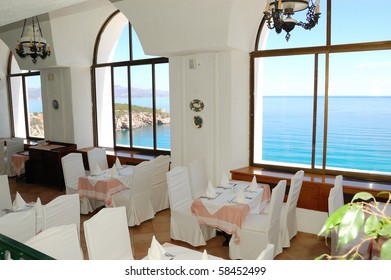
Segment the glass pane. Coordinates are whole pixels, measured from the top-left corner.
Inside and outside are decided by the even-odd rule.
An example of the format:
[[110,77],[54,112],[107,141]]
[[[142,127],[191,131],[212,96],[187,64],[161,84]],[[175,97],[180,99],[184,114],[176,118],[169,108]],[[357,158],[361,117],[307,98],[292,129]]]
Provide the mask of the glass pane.
[[391,65],[384,61],[384,57],[391,57],[391,51],[378,51],[334,54],[330,55],[329,117],[328,134],[327,167],[331,168],[386,172],[391,172],[391,119],[391,90],[389,86],[389,77],[391,77]]
[[96,79],[96,102],[98,133],[98,145],[104,147],[113,147],[113,130],[112,107],[111,80],[111,76],[110,67],[104,67],[95,69]]
[[112,61],[114,62],[125,61],[129,61],[130,59],[129,39],[129,24],[125,24],[121,34],[118,39],[116,45],[114,49],[114,57]]
[[387,0],[368,1],[364,0],[333,0],[332,3],[331,16],[331,44],[343,44],[367,42],[390,40],[389,30],[391,26],[388,16],[391,9],[391,1]]
[[12,102],[13,118],[15,134],[15,137],[25,138],[27,137],[26,133],[24,105],[23,94],[23,90],[22,77],[12,77],[10,78],[11,82]]
[[[283,29],[280,34],[275,33],[275,29],[270,30],[265,24],[261,32],[261,37],[266,39],[259,41],[258,50],[281,49],[304,47],[318,46],[326,44],[327,6],[326,1],[321,1],[320,7],[320,11],[321,15],[316,26],[310,30],[306,30],[300,26],[296,26],[290,33],[291,36],[288,42],[285,38],[286,33]],[[302,11],[295,13],[292,17],[300,22],[306,22],[306,17],[307,9]]]
[[156,130],[157,136],[157,148],[159,149],[170,150],[170,110],[169,87],[169,67],[168,62],[164,64],[159,64],[155,65],[155,76],[156,98],[156,114],[157,126]]
[[146,55],[144,52],[143,48],[135,30],[132,27],[132,50],[133,60],[137,60],[150,58],[154,58],[157,56]]
[[[307,166],[311,164],[312,146],[313,95],[313,86],[314,60],[313,55],[261,58],[256,59],[256,95],[255,106],[254,159],[256,163],[278,163],[282,165],[286,164],[303,165]],[[300,65],[300,71],[297,71],[297,65]]]
[[29,136],[31,137],[44,138],[44,122],[42,104],[41,84],[41,80],[39,75],[35,76],[27,76],[25,80],[26,82],[27,106],[28,118]]
[[143,65],[139,66],[131,66],[131,93],[132,115],[132,127],[133,145],[134,147],[153,148],[153,117],[152,110],[153,106],[152,91],[152,76],[151,65]]
[[128,66],[124,66],[120,67],[114,67],[114,88],[115,118],[116,140],[116,145],[119,146],[130,147],[130,134],[129,111],[128,88]]

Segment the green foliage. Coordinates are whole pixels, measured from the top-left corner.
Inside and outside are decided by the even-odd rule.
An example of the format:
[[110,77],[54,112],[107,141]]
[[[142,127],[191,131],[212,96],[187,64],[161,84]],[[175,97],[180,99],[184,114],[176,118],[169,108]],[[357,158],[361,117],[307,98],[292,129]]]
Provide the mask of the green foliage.
[[371,194],[364,192],[360,192],[355,195],[350,203],[344,205],[331,215],[326,221],[318,236],[325,234],[326,238],[332,230],[336,230],[338,240],[337,247],[342,246],[356,239],[360,232],[363,231],[365,236],[359,243],[351,248],[346,254],[339,256],[332,256],[324,254],[315,259],[352,259],[363,258],[359,253],[359,249],[365,242],[376,242],[380,239],[386,240],[381,247],[380,256],[381,260],[391,260],[391,218],[385,214],[385,210],[389,205],[391,198],[391,193],[385,192],[378,193],[380,195],[387,194],[388,199],[383,208],[378,206],[381,206]]

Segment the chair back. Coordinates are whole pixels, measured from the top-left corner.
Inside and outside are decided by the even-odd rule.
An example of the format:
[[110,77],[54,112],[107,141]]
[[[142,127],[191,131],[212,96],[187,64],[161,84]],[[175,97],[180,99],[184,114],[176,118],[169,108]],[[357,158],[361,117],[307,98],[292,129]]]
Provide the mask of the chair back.
[[330,192],[328,198],[328,212],[330,216],[332,214],[344,205],[343,188],[343,175],[339,175],[335,177],[334,187],[330,189]]
[[36,233],[36,217],[34,208],[21,211],[9,213],[0,218],[0,233],[1,233],[11,238],[23,243],[32,238]]
[[70,153],[68,154],[61,158],[62,168],[64,176],[65,185],[68,189],[69,188],[73,189],[77,191],[78,189],[78,178],[86,175],[83,162],[82,155],[81,153]]
[[42,206],[42,214],[43,216],[42,229],[45,230],[51,227],[56,226],[74,224],[78,227],[77,228],[78,236],[80,236],[80,205],[79,194],[77,193],[75,194],[71,194],[61,195],[57,197],[45,205]]
[[4,144],[4,140],[2,139],[0,139],[0,175],[2,175],[6,174],[5,162],[4,158],[5,160]]
[[267,227],[268,231],[269,243],[274,244],[279,244],[280,242],[279,237],[281,212],[286,186],[287,180],[280,180],[276,187],[273,188],[267,220]]
[[99,148],[93,148],[93,149],[87,152],[87,156],[90,170],[96,165],[98,165],[101,170],[105,170],[108,169],[108,164],[107,157],[105,149]]
[[170,161],[170,157],[167,155],[161,155],[153,160],[153,175],[151,181],[151,196],[153,207],[155,212],[165,209],[169,207],[168,203],[167,184],[167,179],[166,174],[169,170]]
[[131,198],[134,201],[138,199],[138,197],[151,197],[151,180],[153,172],[153,161],[144,161],[133,167],[133,172],[131,192]]
[[175,167],[167,173],[167,181],[169,197],[170,205],[171,209],[177,209],[181,207],[188,207],[190,212],[192,200],[191,191],[188,172],[188,167]]
[[123,207],[107,208],[102,209],[90,219],[84,222],[84,231],[89,259],[92,260],[134,260],[133,256],[126,214],[126,209]]
[[0,175],[0,217],[4,215],[5,215],[5,211],[2,210],[6,209],[12,209],[12,200],[10,192],[8,177],[7,175]]
[[273,260],[274,258],[274,248],[275,248],[274,244],[267,244],[266,248],[261,252],[257,258],[257,260]]
[[26,242],[25,241],[25,245],[29,246],[37,250],[42,252],[47,255],[59,260],[83,260],[83,256],[79,241],[77,230],[77,226],[74,224],[70,224],[68,225],[58,226],[52,227],[41,232]]
[[203,158],[192,161],[188,164],[190,180],[191,191],[193,199],[197,198],[205,194],[207,187],[209,178],[207,173],[205,161]]

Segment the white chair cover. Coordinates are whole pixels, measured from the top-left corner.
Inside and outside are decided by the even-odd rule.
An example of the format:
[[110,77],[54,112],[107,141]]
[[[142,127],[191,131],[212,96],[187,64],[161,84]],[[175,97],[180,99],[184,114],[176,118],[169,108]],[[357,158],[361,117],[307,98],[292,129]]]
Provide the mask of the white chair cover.
[[274,258],[274,244],[267,244],[266,248],[261,252],[257,258],[257,260],[273,260]]
[[52,227],[43,231],[30,239],[25,244],[47,255],[59,260],[83,260],[83,256],[79,241],[77,232],[77,228],[75,224],[71,224],[67,225],[59,226]]
[[300,170],[292,177],[287,202],[283,204],[283,207],[281,213],[280,229],[281,235],[281,244],[283,248],[290,247],[290,241],[297,233],[297,219],[296,212],[297,204],[302,185],[303,180],[304,176],[304,171]]
[[169,209],[169,203],[167,185],[166,173],[169,171],[170,157],[166,155],[161,155],[153,160],[154,168],[153,175],[151,181],[151,196],[153,208],[155,212],[158,212],[165,209]]
[[4,140],[2,139],[0,139],[0,175],[8,174],[7,173],[5,161],[5,157],[4,144]]
[[6,214],[6,212],[2,210],[7,209],[11,210],[13,208],[12,204],[12,200],[10,192],[9,183],[7,175],[0,175],[0,217],[1,217]]
[[172,239],[186,242],[196,247],[206,245],[206,240],[215,237],[216,233],[215,229],[205,225],[199,225],[196,219],[193,215],[191,211],[192,198],[187,167],[176,167],[167,173],[167,181],[171,213],[170,228],[170,235]]
[[7,173],[9,177],[13,177],[16,176],[12,163],[12,155],[19,152],[24,151],[24,146],[23,139],[21,138],[15,138],[7,142],[7,146],[5,162],[6,164]]
[[151,180],[153,172],[153,161],[144,161],[134,167],[131,185],[129,186],[130,188],[121,191],[117,193],[112,196],[112,201],[113,207],[125,206],[128,220],[128,225],[131,226],[138,225],[143,222],[150,219],[154,218],[155,214],[152,204],[151,197]]
[[80,238],[80,203],[78,194],[71,194],[67,195],[62,195],[57,197],[42,207],[43,222],[42,229],[45,230],[51,227],[56,226],[74,224],[78,227],[77,228],[78,235]]
[[266,214],[248,215],[242,224],[242,227],[240,231],[240,242],[236,243],[233,238],[230,240],[229,247],[229,254],[231,259],[256,259],[262,251],[266,248],[267,244],[274,244],[275,246],[273,257],[282,252],[282,248],[280,244],[280,224],[281,212],[286,186],[286,180],[281,180],[273,190],[272,193],[269,211],[267,215]]
[[203,195],[205,194],[209,180],[204,159],[202,158],[203,159],[198,159],[193,161],[188,164],[189,172],[190,182],[192,197],[194,199],[198,198]]
[[134,260],[130,239],[129,230],[127,224],[126,210],[125,207],[117,207],[115,208],[104,208],[102,209],[90,219],[84,222],[84,231],[87,249],[90,260]]
[[23,243],[32,238],[36,233],[36,217],[34,209],[28,209],[22,211],[9,213],[0,218],[0,233],[1,233],[11,238]]
[[96,165],[98,165],[101,170],[104,170],[108,169],[108,164],[107,157],[105,149],[99,148],[93,148],[93,149],[87,152],[87,157],[89,166],[89,170],[90,170]]

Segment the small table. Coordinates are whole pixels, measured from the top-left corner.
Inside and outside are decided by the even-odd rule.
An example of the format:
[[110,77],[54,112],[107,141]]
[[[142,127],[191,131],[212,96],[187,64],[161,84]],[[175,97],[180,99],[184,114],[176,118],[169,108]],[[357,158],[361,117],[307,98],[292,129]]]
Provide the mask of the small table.
[[27,151],[23,151],[25,152],[16,153],[12,155],[12,167],[17,177],[16,178],[17,181],[18,183],[22,176],[25,172],[25,163],[28,159],[29,161],[29,152]]

